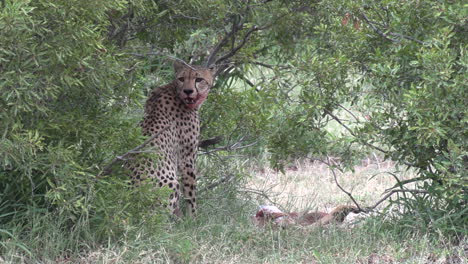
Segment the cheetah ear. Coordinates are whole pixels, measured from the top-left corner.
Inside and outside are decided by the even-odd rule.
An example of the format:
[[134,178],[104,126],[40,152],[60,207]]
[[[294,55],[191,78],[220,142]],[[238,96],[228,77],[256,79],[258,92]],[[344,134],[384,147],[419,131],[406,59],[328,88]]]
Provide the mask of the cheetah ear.
[[175,73],[177,73],[184,69],[186,66],[184,62],[177,60],[175,60],[173,65]]
[[208,68],[213,77],[215,77],[218,69],[218,66],[214,65],[212,65],[209,67]]

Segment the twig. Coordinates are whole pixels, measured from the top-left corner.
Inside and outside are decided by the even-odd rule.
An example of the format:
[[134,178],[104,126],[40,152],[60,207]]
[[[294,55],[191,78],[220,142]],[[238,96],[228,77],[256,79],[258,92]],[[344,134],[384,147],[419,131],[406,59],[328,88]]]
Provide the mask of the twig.
[[[243,36],[241,42],[235,47],[236,35],[240,30],[244,29],[246,22],[242,20],[243,16],[252,10],[254,6],[258,6],[261,4],[265,4],[273,0],[265,0],[255,5],[249,5],[250,1],[246,1],[246,4],[244,14],[240,14],[239,16],[235,16],[231,19],[232,27],[230,31],[226,33],[224,37],[219,41],[210,53],[204,63],[207,67],[213,64],[218,65],[222,62],[235,55],[247,42],[250,36],[254,32],[259,31],[267,29],[276,24],[278,20],[282,19],[292,13],[298,12],[300,10],[292,10],[283,14],[278,16],[269,23],[266,23],[262,26],[253,25]],[[230,51],[224,55],[217,59],[216,58],[217,54],[229,43],[231,44]],[[219,72],[223,71],[221,67],[218,71]]]
[[[336,121],[347,130],[350,134],[356,138],[362,143],[367,146],[377,150],[385,154],[388,154],[388,152],[379,147],[376,146],[371,144],[364,140],[360,140],[360,138],[347,126],[336,116],[330,111],[326,109],[324,109],[325,113],[335,120]],[[420,166],[418,166],[409,162],[402,160],[396,160],[399,162],[407,166],[411,167],[415,167],[420,168]]]
[[[359,139],[353,131],[347,126],[336,116],[326,109],[324,109],[325,113],[327,114],[331,117],[347,130],[354,137]],[[383,153],[387,154],[387,151],[384,150],[379,147],[373,145],[365,141],[361,141],[362,143]]]
[[258,31],[264,29],[264,27],[260,27],[254,26],[248,30],[244,36],[240,44],[232,49],[226,54],[222,56],[216,60],[215,64],[217,64],[231,57],[237,53],[237,51],[241,49],[246,43],[249,37],[253,32]]
[[390,32],[386,33],[384,32],[374,25],[374,22],[370,21],[368,17],[363,13],[361,13],[362,18],[366,21],[369,26],[378,34],[388,40],[393,42],[400,43],[400,40],[389,37],[389,35],[397,37],[402,38],[413,41],[418,43],[419,44],[426,45],[429,43],[424,42],[413,37],[397,33]]
[[375,152],[372,152],[373,155],[377,164],[379,172],[381,169],[380,163],[377,156]]
[[395,178],[397,182],[401,182],[400,181],[397,176],[393,173],[388,171],[381,171],[379,172],[378,172],[374,174],[370,177],[369,176],[369,180],[371,180],[375,177],[381,174],[383,174],[387,173],[394,177]]
[[[245,33],[240,44],[236,46],[233,45],[228,53],[215,60],[216,56],[219,52],[229,41],[231,38],[231,44],[234,44],[237,32],[238,32],[244,28],[244,22],[237,23],[234,19],[232,28],[224,37],[215,47],[208,57],[205,62],[205,66],[209,66],[213,64],[218,65],[223,61],[233,56],[246,44],[248,39],[252,33],[256,31],[260,31],[268,28],[275,24],[277,20],[289,14],[284,14],[274,21],[272,23],[261,26],[254,25]],[[246,7],[246,13],[249,9],[248,5]]]
[[397,33],[390,32],[387,34],[394,36],[402,38],[416,42],[423,45],[428,45],[428,43],[426,42],[424,42],[413,37]]
[[273,65],[257,61],[251,61],[253,62],[248,62],[252,64],[261,66],[269,69],[274,70],[276,66],[279,69],[291,69],[291,67],[284,65]]
[[223,136],[217,136],[215,137],[203,140],[200,141],[198,145],[199,148],[207,148],[209,146],[217,144],[223,140]]
[[250,147],[258,143],[257,142],[256,140],[255,142],[245,145],[240,145],[240,143],[244,141],[244,138],[241,138],[240,140],[234,143],[229,145],[216,148],[208,150],[204,152],[201,152],[198,154],[203,155],[210,154],[219,151],[224,151],[222,150],[230,151],[242,149]]
[[411,183],[423,180],[425,180],[426,179],[422,177],[418,177],[402,181],[396,178],[396,176],[389,172],[386,172],[393,176],[397,179],[397,184],[393,185],[395,186],[389,188],[384,191],[387,192],[388,192],[395,188],[399,187],[401,188],[405,185]]
[[231,181],[235,178],[232,173],[228,173],[228,174],[217,181],[212,183],[207,186],[206,186],[198,191],[199,194],[204,192],[208,190],[210,190],[224,183],[227,183]]
[[363,211],[360,206],[354,198],[351,193],[345,190],[339,183],[337,179],[337,177],[333,167],[332,167],[330,163],[330,159],[327,155],[327,161],[326,163],[331,170],[334,178],[334,180],[339,189],[345,193],[345,194],[349,196],[349,197],[353,202],[356,206],[360,212]]
[[238,27],[239,26],[233,23],[233,29],[220,41],[218,43],[208,57],[205,63],[205,66],[209,66],[209,65],[213,64],[215,57],[220,50],[237,31],[236,27]]
[[[339,189],[349,196],[358,209],[358,212],[364,212],[366,213],[374,210],[378,206],[392,195],[396,193],[401,193],[424,194],[428,194],[429,192],[425,190],[411,189],[404,189],[390,190],[393,188],[400,186],[401,189],[405,184],[413,182],[421,179],[421,177],[404,181],[400,181],[396,178],[398,182],[395,186],[389,189],[385,190],[386,195],[377,202],[372,206],[363,208],[359,206],[359,205],[353,197],[351,193],[346,191],[342,186],[338,183],[336,174],[334,170],[332,163],[333,163],[327,155],[327,162],[320,159],[311,159],[314,160],[319,161],[327,165],[331,170],[334,177],[334,180]],[[393,176],[396,177],[393,173],[387,172]]]
[[174,56],[170,55],[160,52],[148,52],[144,54],[140,53],[138,53],[131,52],[125,54],[130,55],[138,57],[157,56],[164,56],[169,58],[175,61],[178,61],[182,63],[186,66],[196,71],[196,69],[192,66],[183,60]]
[[257,65],[268,68],[272,70],[274,70],[274,67],[276,66],[268,64],[256,61],[253,61],[249,63]]
[[197,20],[202,20],[202,18],[189,16],[182,14],[178,14],[175,16],[173,17],[180,17],[188,19]]
[[255,87],[255,84],[251,81],[244,76],[246,75],[241,74],[239,77],[248,85],[251,87]]
[[395,193],[401,192],[406,193],[406,192],[413,193],[426,194],[430,192],[424,190],[420,190],[412,189],[414,190],[409,189],[407,190],[399,189],[397,190],[393,190],[386,194],[384,197],[374,204],[374,206],[366,208],[366,211],[370,211],[373,210],[379,205],[386,200],[392,195]]
[[348,113],[355,119],[357,123],[360,123],[360,121],[351,111],[340,104],[337,104],[337,106],[338,106],[344,110]]
[[276,205],[277,205],[277,203],[270,199],[268,195],[265,192],[253,189],[247,188],[243,188],[238,191],[243,192],[252,193],[263,197],[271,203],[271,204]]
[[96,177],[96,178],[100,178],[111,173],[112,169],[111,171],[112,166],[121,161],[125,161],[128,155],[140,153],[142,152],[140,150],[165,131],[171,127],[172,126],[166,126],[166,127],[162,129],[147,139],[140,145],[128,151],[122,155],[116,156]]
[[367,23],[374,31],[375,32],[386,39],[390,41],[398,43],[400,42],[399,40],[388,37],[386,33],[382,31],[373,24],[363,12],[361,15],[362,17]]

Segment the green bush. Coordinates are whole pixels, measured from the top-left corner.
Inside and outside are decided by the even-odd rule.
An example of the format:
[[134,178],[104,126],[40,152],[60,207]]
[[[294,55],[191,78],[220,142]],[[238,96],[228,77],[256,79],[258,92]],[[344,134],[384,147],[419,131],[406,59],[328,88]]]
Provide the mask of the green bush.
[[[132,74],[127,71],[128,61],[122,58],[119,52],[106,38],[109,22],[108,13],[122,10],[125,6],[123,1],[77,1],[56,2],[50,1],[4,1],[0,10],[0,63],[0,136],[0,224],[12,219],[22,219],[19,215],[31,206],[56,211],[73,223],[84,217],[90,219],[93,223],[109,230],[117,226],[115,222],[123,222],[125,213],[143,222],[145,211],[149,206],[136,190],[127,190],[129,185],[115,181],[101,180],[96,182],[95,177],[110,159],[141,143],[141,137],[132,113],[128,113],[128,107],[142,97],[132,82]],[[142,191],[148,201],[164,194]],[[128,206],[131,199],[138,206]]]
[[[339,156],[348,168],[369,151],[382,152],[385,158],[417,170],[419,176],[396,186],[403,189],[408,182],[418,182],[418,204],[427,209],[440,223],[450,218],[446,225],[467,226],[458,215],[466,206],[467,198],[466,92],[467,62],[466,4],[456,1],[383,1],[365,4],[354,1],[215,1],[208,3],[187,0],[182,3],[145,1],[49,1],[5,0],[0,3],[0,223],[5,223],[33,207],[59,212],[72,223],[85,216],[107,233],[105,223],[124,223],[128,215],[146,219],[131,208],[117,206],[129,204],[134,189],[127,189],[117,181],[95,181],[95,177],[111,159],[142,143],[142,138],[136,125],[142,114],[142,95],[156,85],[164,84],[170,75],[168,59],[174,56],[201,64],[220,42],[218,55],[235,54],[223,62],[218,82],[201,111],[203,138],[224,135],[223,145],[242,139],[244,144],[258,142],[253,148],[243,151],[250,156],[267,155],[278,165],[291,158]],[[405,208],[415,208],[411,199],[399,199]],[[439,217],[446,211],[453,217]],[[126,174],[116,170],[114,177]],[[217,180],[209,177],[207,185]]]

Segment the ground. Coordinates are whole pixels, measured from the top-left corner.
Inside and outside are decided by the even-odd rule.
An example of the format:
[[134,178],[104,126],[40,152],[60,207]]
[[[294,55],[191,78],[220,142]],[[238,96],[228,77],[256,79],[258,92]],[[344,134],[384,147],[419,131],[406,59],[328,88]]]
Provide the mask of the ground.
[[[403,233],[371,219],[368,223],[351,228],[347,226],[332,226],[313,228],[261,229],[254,227],[249,220],[258,205],[273,202],[287,210],[303,210],[312,209],[327,210],[339,204],[350,203],[348,198],[335,185],[331,172],[323,163],[299,161],[288,166],[284,175],[268,168],[258,168],[247,170],[253,177],[245,182],[240,192],[232,193],[222,186],[218,187],[218,191],[201,194],[200,215],[195,219],[188,218],[172,224],[159,234],[150,234],[142,232],[135,236],[122,237],[120,241],[82,252],[78,257],[59,259],[55,259],[61,263],[308,263],[366,263],[370,264],[385,263],[467,263],[468,243],[466,239],[456,242],[413,232]],[[338,181],[345,189],[350,190],[360,203],[368,205],[379,199],[383,191],[394,184],[392,177],[385,177],[386,171],[398,171],[394,164],[373,158],[369,158],[356,167],[353,173],[337,174]],[[267,193],[272,201],[266,199],[262,193]],[[399,172],[404,178],[406,173]]]

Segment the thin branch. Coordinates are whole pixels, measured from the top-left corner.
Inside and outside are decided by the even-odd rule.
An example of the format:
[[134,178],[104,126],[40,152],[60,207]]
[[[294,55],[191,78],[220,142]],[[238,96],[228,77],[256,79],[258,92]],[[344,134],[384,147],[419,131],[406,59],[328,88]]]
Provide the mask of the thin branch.
[[174,18],[181,17],[186,19],[197,20],[202,20],[202,18],[189,16],[182,14],[178,14],[174,16]]
[[402,181],[401,181],[395,177],[392,173],[388,172],[386,172],[393,176],[397,179],[397,183],[392,187],[389,188],[384,191],[387,192],[388,192],[398,187],[402,188],[405,185],[411,183],[421,181],[426,179],[422,177],[418,177]]
[[261,196],[267,200],[273,205],[277,205],[277,203],[270,199],[268,195],[264,192],[259,190],[252,189],[244,187],[238,191],[243,192],[252,193]]
[[274,1],[272,0],[262,0],[264,1],[260,1],[258,4],[254,4],[249,7],[252,7],[261,6],[261,5]]
[[424,42],[413,37],[397,33],[390,32],[387,34],[394,36],[402,38],[416,42],[423,45],[428,45],[428,43],[426,42]]
[[201,155],[204,155],[209,154],[220,151],[229,151],[238,150],[250,147],[258,143],[257,142],[257,141],[254,142],[246,145],[242,145],[240,144],[244,141],[244,137],[232,144],[225,146],[219,147],[202,152],[198,153]]
[[233,24],[233,29],[220,41],[218,43],[208,57],[205,63],[205,66],[209,66],[212,65],[218,52],[220,51],[222,47],[226,45],[229,40],[237,31],[236,27],[239,26],[234,23]]
[[411,193],[424,194],[428,194],[429,192],[424,190],[408,189],[409,190],[399,189],[397,190],[393,190],[388,193],[381,199],[377,202],[371,207],[366,208],[366,211],[371,211],[373,210],[379,205],[386,200],[392,195],[396,193],[401,192],[405,193],[407,192]]
[[[276,17],[271,23],[260,26],[255,25],[248,30],[244,35],[241,42],[238,46],[234,47],[235,39],[237,33],[244,28],[245,22],[239,22],[234,19],[232,22],[233,23],[232,28],[218,43],[210,54],[205,62],[205,66],[210,66],[213,64],[217,65],[221,62],[235,55],[246,43],[250,35],[254,32],[263,30],[275,25],[277,21],[294,12],[294,10]],[[231,41],[231,47],[230,51],[226,54],[215,60],[216,56],[221,50],[225,46],[226,46],[230,39]],[[250,6],[248,0],[244,11],[247,13],[252,9],[254,5]],[[265,4],[273,0],[265,0],[259,3]]]
[[246,75],[241,74],[239,77],[248,85],[253,88],[255,87],[255,84],[251,81],[244,76]]
[[140,63],[141,62],[138,62],[136,63],[132,66],[131,67],[126,69],[125,71],[128,73],[129,73],[135,70]]
[[276,66],[268,64],[256,61],[253,61],[249,63],[261,66],[268,68],[272,70],[274,70],[274,67]]
[[375,22],[370,21],[368,17],[363,13],[361,13],[362,18],[366,21],[369,26],[378,34],[388,40],[393,42],[400,43],[400,40],[393,38],[389,37],[389,35],[394,36],[400,38],[402,38],[416,42],[423,45],[427,45],[429,43],[424,42],[413,37],[397,33],[389,32],[387,33],[375,26]]
[[[401,189],[391,190],[391,188],[386,190],[384,193],[388,192],[385,196],[378,201],[372,206],[363,208],[359,206],[359,205],[353,197],[351,193],[347,191],[338,183],[336,173],[334,172],[334,168],[332,167],[334,162],[327,155],[327,161],[326,161],[319,159],[312,159],[323,163],[327,165],[331,170],[334,177],[334,180],[339,189],[349,196],[358,209],[358,212],[363,212],[367,213],[372,211],[385,201],[392,195],[396,193],[401,193],[424,194],[428,194],[429,192],[425,190],[411,189]],[[412,178],[411,180],[403,181],[401,187],[405,184],[413,181]]]
[[348,113],[355,119],[357,123],[360,123],[359,119],[354,115],[351,111],[340,104],[337,104],[337,105]]
[[208,190],[211,190],[216,187],[222,184],[231,182],[234,178],[235,179],[234,175],[230,173],[229,173],[217,181],[212,183],[207,186],[206,186],[202,189],[198,190],[198,192],[199,194],[204,192]]
[[257,61],[251,61],[253,62],[248,62],[252,64],[261,66],[269,69],[274,70],[276,66],[279,69],[291,69],[291,67],[290,66],[282,65],[273,65]]
[[[375,5],[370,5],[370,6],[379,17],[381,21],[385,21],[386,20],[378,10],[376,10]],[[382,6],[379,7],[382,8]]]
[[138,57],[158,56],[162,56],[167,57],[175,61],[178,61],[182,63],[186,66],[196,71],[196,69],[192,66],[183,60],[174,56],[170,55],[160,52],[149,52],[142,54],[143,53],[138,53],[131,52],[125,54],[130,55]]
[[[325,113],[335,120],[336,121],[342,126],[353,136],[358,139],[361,139],[347,126],[336,116],[326,109],[324,109]],[[371,144],[364,140],[360,140],[360,142],[361,142],[365,145],[381,152],[385,154],[388,154],[388,152],[379,147],[376,146]],[[420,168],[420,166],[418,166],[409,162],[402,160],[396,160],[399,162],[407,166],[412,167]]]
[[235,55],[237,52],[239,50],[245,45],[249,37],[253,32],[258,31],[263,29],[263,27],[260,27],[254,26],[248,30],[244,36],[240,44],[232,49],[226,54],[222,56],[216,60],[215,64],[218,64],[223,61]]
[[375,32],[386,39],[390,41],[398,43],[400,42],[399,40],[388,37],[387,34],[374,25],[374,23],[370,21],[368,17],[363,13],[361,15],[362,17],[367,23],[374,31]]
[[323,162],[328,165],[328,166],[331,170],[334,178],[334,180],[339,189],[345,193],[353,202],[356,206],[360,212],[363,211],[360,206],[354,198],[351,193],[345,190],[339,183],[337,179],[337,177],[333,167],[332,168],[330,161],[330,159],[327,155],[327,162]]
[[[352,136],[359,139],[355,133],[347,126],[336,116],[326,109],[324,109],[325,113],[331,117],[347,130]],[[384,150],[379,147],[373,145],[363,140],[362,143],[381,152],[385,154],[387,154],[387,151]]]
[[171,127],[172,126],[166,126],[166,127],[162,129],[147,139],[140,145],[128,151],[122,155],[117,156],[106,166],[104,168],[96,177],[96,178],[100,178],[103,176],[108,175],[110,174],[112,170],[112,166],[113,166],[118,162],[127,160],[127,156],[134,154],[140,153],[143,151],[139,151],[143,148],[153,140],[165,131]]
[[199,148],[207,148],[209,146],[217,144],[223,140],[223,136],[217,136],[215,137],[203,140],[200,141],[198,145]]

